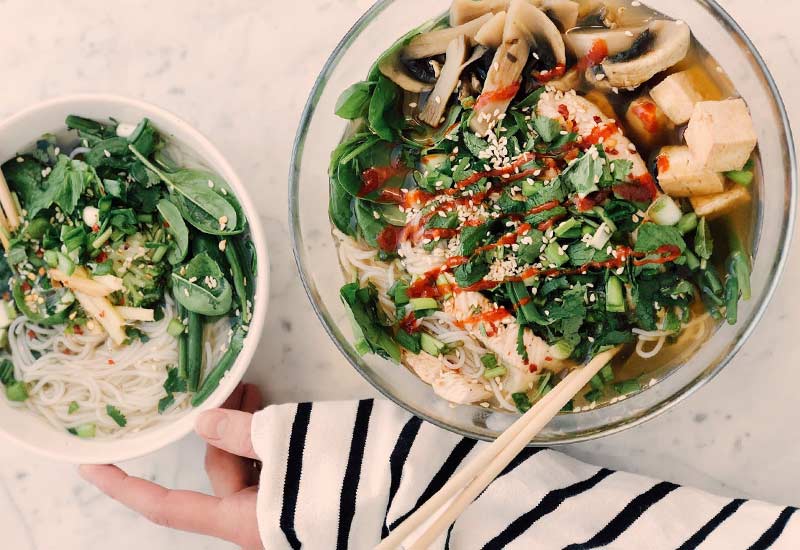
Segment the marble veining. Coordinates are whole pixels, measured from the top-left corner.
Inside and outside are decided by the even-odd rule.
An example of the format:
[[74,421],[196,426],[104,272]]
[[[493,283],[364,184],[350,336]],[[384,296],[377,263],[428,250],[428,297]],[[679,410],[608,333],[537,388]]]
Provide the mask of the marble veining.
[[[0,118],[44,98],[75,92],[112,92],[148,100],[179,114],[211,138],[232,163],[252,191],[266,229],[273,263],[271,307],[264,337],[247,378],[261,385],[270,403],[318,399],[343,399],[376,395],[374,391],[349,367],[329,340],[307,302],[291,257],[287,221],[287,175],[292,139],[305,99],[326,57],[348,28],[370,6],[370,0],[308,0],[301,2],[246,0],[205,2],[141,0],[99,3],[86,0],[40,3],[23,0],[0,0],[0,65],[3,69]],[[800,443],[791,430],[800,423],[797,393],[800,382],[796,328],[800,322],[800,294],[793,287],[800,274],[800,254],[792,255],[782,283],[763,322],[733,363],[714,381],[672,411],[644,425],[601,440],[563,448],[569,454],[594,463],[694,485],[723,494],[750,496],[800,506]],[[88,550],[106,548],[138,550],[146,540],[149,549],[193,548],[197,550],[228,549],[230,545],[202,537],[156,528],[81,482],[74,468],[33,457],[14,447],[0,446],[0,514],[4,548],[19,550]],[[780,0],[723,0],[723,4],[751,36],[772,69],[793,118],[800,117],[800,35],[795,27],[800,5]],[[203,446],[192,436],[162,451],[124,465],[132,473],[179,489],[210,490],[203,469]]]

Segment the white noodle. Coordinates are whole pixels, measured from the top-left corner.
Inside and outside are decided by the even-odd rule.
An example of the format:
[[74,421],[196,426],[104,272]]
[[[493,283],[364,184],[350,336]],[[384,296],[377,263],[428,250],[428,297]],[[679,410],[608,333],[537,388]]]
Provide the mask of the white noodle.
[[[23,406],[40,415],[56,428],[65,430],[89,423],[96,424],[96,437],[117,438],[170,420],[189,409],[189,395],[176,393],[174,404],[163,414],[158,413],[158,402],[167,395],[163,387],[169,368],[177,364],[177,341],[167,331],[167,326],[176,313],[172,298],[167,296],[163,307],[164,315],[160,321],[141,323],[136,326],[150,339],[146,343],[136,339],[119,348],[99,329],[78,334],[66,334],[64,326],[40,327],[21,316],[15,319],[9,328],[9,343],[16,378],[30,384],[29,395]],[[230,321],[226,318],[206,326],[204,341],[203,372],[207,372],[219,360],[230,337]],[[126,418],[128,424],[121,429],[107,413],[107,405],[115,406]],[[71,414],[67,411],[72,402],[78,403],[78,409]]]

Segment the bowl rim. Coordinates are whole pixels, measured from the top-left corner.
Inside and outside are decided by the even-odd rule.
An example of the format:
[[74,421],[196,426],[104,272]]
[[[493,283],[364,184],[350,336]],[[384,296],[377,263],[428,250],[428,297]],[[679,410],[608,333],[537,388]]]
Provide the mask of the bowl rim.
[[[763,317],[773,297],[785,269],[793,238],[796,219],[798,188],[797,162],[792,129],[784,101],[770,70],[757,48],[734,18],[715,0],[695,0],[698,4],[705,5],[730,33],[740,40],[745,49],[753,58],[769,89],[780,119],[783,132],[783,142],[788,160],[789,205],[779,238],[781,245],[772,269],[773,277],[767,286],[762,300],[748,320],[739,337],[712,369],[707,369],[678,391],[641,413],[593,430],[562,438],[556,441],[538,442],[532,441],[529,446],[556,446],[587,441],[615,434],[644,423],[667,411],[703,387],[726,367],[748,340]],[[291,242],[296,265],[308,299],[325,331],[353,368],[376,390],[385,397],[412,414],[436,426],[469,438],[491,442],[494,437],[472,432],[441,421],[408,404],[377,383],[360,367],[330,327],[320,306],[313,298],[315,285],[304,268],[304,252],[299,228],[300,208],[298,195],[294,192],[298,187],[305,139],[318,101],[322,94],[329,76],[333,73],[346,50],[358,37],[365,27],[396,0],[377,0],[350,28],[331,53],[315,81],[303,110],[293,145],[289,176],[289,221]]]
[[[140,434],[152,434],[157,430],[163,430],[164,434],[157,438],[150,437],[129,450],[118,449],[118,442],[136,440],[130,437],[120,439],[98,440],[82,440],[82,450],[73,454],[40,447],[33,442],[9,432],[0,423],[0,438],[11,442],[26,450],[49,459],[69,463],[99,464],[114,463],[134,459],[157,451],[181,439],[193,431],[196,417],[203,411],[221,406],[242,379],[249,367],[263,332],[269,301],[270,262],[266,236],[258,212],[246,187],[227,159],[205,135],[179,116],[157,105],[138,99],[107,93],[79,93],[55,97],[29,105],[0,121],[0,136],[10,126],[43,111],[75,104],[97,103],[103,105],[132,108],[145,116],[152,116],[167,122],[173,131],[164,132],[171,135],[176,130],[199,145],[194,147],[211,169],[226,175],[226,180],[233,189],[246,214],[251,238],[256,249],[257,265],[256,285],[253,316],[242,350],[216,390],[198,407],[192,409],[168,422],[143,430]],[[43,133],[53,129],[41,129]]]

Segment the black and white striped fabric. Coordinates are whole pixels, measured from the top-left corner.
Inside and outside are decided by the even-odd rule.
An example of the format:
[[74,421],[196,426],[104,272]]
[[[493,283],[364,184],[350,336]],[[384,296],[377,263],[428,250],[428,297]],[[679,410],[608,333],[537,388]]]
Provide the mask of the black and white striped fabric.
[[[367,400],[358,402],[307,403],[269,407],[256,415],[252,431],[254,447],[263,463],[258,504],[258,520],[265,549],[370,549],[440,488],[455,471],[476,455],[485,444],[460,437],[421,421],[388,402]],[[619,550],[702,549],[800,549],[800,516],[793,507],[780,507],[757,501],[723,498],[694,489],[626,473],[595,467],[548,449],[526,449],[465,512],[433,548],[470,549],[581,550],[599,548]]]

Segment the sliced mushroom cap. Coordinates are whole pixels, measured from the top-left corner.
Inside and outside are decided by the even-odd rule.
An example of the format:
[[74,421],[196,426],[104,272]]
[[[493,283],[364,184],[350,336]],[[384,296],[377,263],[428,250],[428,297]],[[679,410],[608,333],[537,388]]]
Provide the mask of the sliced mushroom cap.
[[570,90],[574,90],[579,87],[582,77],[582,72],[576,66],[567,71],[564,75],[559,78],[553,79],[546,83],[548,89],[565,92]]
[[[650,23],[648,29],[653,38],[652,43],[647,52],[630,60],[616,62],[610,58],[603,62],[598,66],[587,69],[587,79],[596,86],[604,88],[635,88],[647,81],[655,75],[669,68],[684,59],[689,49],[691,38],[691,32],[687,25],[679,21],[658,20]],[[624,55],[624,51],[617,55]]]
[[426,103],[419,117],[424,122],[433,127],[438,127],[441,123],[449,99],[458,85],[461,73],[467,58],[468,46],[466,37],[462,35],[452,40],[446,51],[446,59],[436,84]]
[[479,30],[475,37],[475,41],[481,45],[491,49],[497,49],[502,42],[503,36],[503,31],[506,19],[506,12],[502,11],[497,13],[486,23]]
[[[507,19],[518,28],[517,33],[531,44],[537,44],[544,41],[551,50],[557,64],[566,65],[566,52],[564,42],[560,31],[549,17],[542,11],[526,1],[519,3],[513,18],[511,7],[509,9]],[[516,3],[512,0],[511,6]]]
[[402,51],[402,57],[409,59],[418,59],[431,57],[445,53],[446,49],[452,40],[460,36],[465,36],[470,40],[470,44],[474,45],[476,35],[483,25],[492,19],[493,13],[485,13],[484,15],[459,26],[443,28],[423,33],[416,36],[410,42]]
[[381,73],[403,89],[409,92],[416,93],[420,93],[432,90],[434,87],[433,83],[423,82],[416,77],[409,73],[408,69],[400,57],[400,53],[398,52],[385,58],[379,65],[379,69]]
[[608,55],[612,56],[631,48],[636,39],[648,27],[638,26],[640,27],[609,29],[599,27],[585,28],[575,28],[567,32],[564,37],[566,44],[578,59],[585,58],[595,47],[599,40],[604,43]]
[[561,32],[565,32],[577,25],[579,11],[580,7],[577,1],[571,0],[542,0],[540,7],[549,17],[555,21],[560,28]]
[[455,27],[476,19],[486,14],[495,13],[506,10],[509,0],[453,0],[449,11],[450,21],[450,26]]

